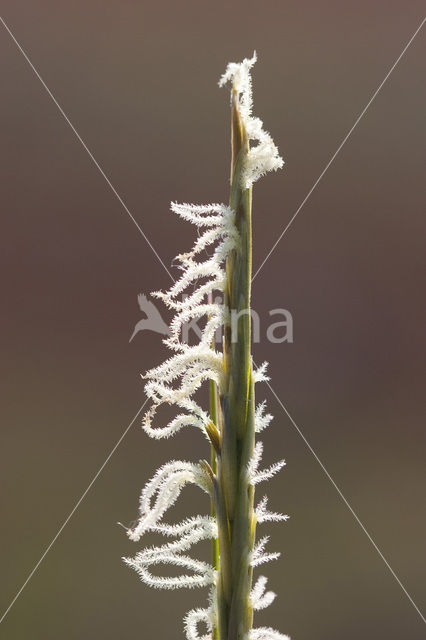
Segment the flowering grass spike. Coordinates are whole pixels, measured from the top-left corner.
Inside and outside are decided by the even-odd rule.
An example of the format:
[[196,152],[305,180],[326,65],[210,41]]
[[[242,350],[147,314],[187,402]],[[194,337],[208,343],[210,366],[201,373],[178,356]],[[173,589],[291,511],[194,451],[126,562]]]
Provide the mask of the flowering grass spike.
[[[183,274],[167,292],[155,292],[175,314],[170,326],[170,335],[163,341],[174,353],[165,362],[147,373],[145,390],[152,403],[144,418],[143,428],[152,438],[167,438],[188,425],[201,430],[211,445],[211,459],[198,462],[172,461],[160,468],[142,490],[139,522],[127,532],[130,539],[137,541],[147,532],[160,533],[166,540],[162,545],[143,549],[133,558],[124,558],[125,562],[136,570],[144,582],[156,588],[199,587],[207,586],[210,590],[207,608],[191,610],[185,617],[186,640],[286,640],[286,636],[268,627],[253,628],[253,612],[269,606],[275,598],[275,593],[266,590],[267,579],[262,575],[252,584],[253,568],[276,558],[279,554],[266,551],[267,536],[255,541],[256,525],[268,521],[285,521],[288,516],[268,511],[266,496],[254,505],[254,486],[269,479],[285,465],[280,461],[263,470],[259,469],[263,448],[261,442],[255,442],[255,436],[268,426],[273,417],[265,412],[265,402],[255,406],[254,388],[256,383],[266,379],[266,365],[252,370],[250,308],[252,239],[251,224],[252,185],[262,174],[282,167],[283,162],[271,137],[264,129],[261,120],[252,116],[252,91],[250,71],[256,60],[256,53],[251,59],[229,64],[219,84],[231,83],[231,117],[232,147],[230,204],[197,205],[172,203],[171,208],[177,215],[199,228],[199,236],[190,252],[177,256]],[[164,516],[187,484],[196,484],[210,497],[211,515],[198,515],[175,524],[165,523]],[[182,325],[196,318],[205,318],[200,340],[192,345],[182,339]],[[205,539],[212,539],[212,564],[194,558],[188,554],[193,545]],[[179,413],[165,426],[155,426],[157,408],[164,404],[177,406]],[[210,408],[202,408],[194,399],[195,392],[206,382],[210,387]],[[155,575],[155,567],[162,564],[174,565],[182,569],[182,575],[168,577]],[[223,350],[215,349],[214,335],[219,329],[223,330]],[[214,294],[222,294],[222,303],[215,302]]]

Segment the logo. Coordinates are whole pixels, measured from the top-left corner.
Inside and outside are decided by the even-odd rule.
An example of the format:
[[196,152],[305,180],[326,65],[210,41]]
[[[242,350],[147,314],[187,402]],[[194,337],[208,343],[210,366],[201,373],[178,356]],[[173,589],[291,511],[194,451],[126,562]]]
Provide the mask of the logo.
[[[268,311],[268,323],[262,322],[261,316],[253,309],[236,311],[232,310],[230,319],[231,331],[231,342],[237,341],[239,319],[248,313],[251,319],[253,343],[260,343],[262,338],[273,344],[294,343],[293,332],[293,318],[291,312],[282,308],[275,308]],[[140,309],[146,317],[139,320],[136,324],[128,343],[130,343],[139,332],[147,330],[166,336],[170,335],[169,327],[154,303],[147,299],[146,295],[140,293],[137,298]],[[202,317],[195,317],[183,324],[181,334],[182,342],[188,343],[192,331],[197,338],[201,338],[202,332]],[[221,328],[216,332],[215,339],[216,344],[222,344],[222,332]],[[217,304],[223,303],[220,297],[213,301]]]

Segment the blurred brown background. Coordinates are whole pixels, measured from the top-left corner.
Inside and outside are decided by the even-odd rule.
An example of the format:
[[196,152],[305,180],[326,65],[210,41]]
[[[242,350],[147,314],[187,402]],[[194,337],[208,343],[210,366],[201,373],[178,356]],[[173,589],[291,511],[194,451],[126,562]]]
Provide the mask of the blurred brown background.
[[[215,85],[229,60],[240,60],[258,50],[259,61],[254,70],[255,114],[263,118],[286,162],[284,170],[257,183],[254,196],[255,266],[258,266],[423,18],[423,2],[205,1],[179,2],[3,0],[1,14],[166,263],[192,243],[195,229],[178,221],[168,209],[171,200],[205,203],[228,200],[229,94]],[[272,385],[419,607],[425,609],[424,569],[425,320],[424,111],[425,31],[414,42],[254,283],[254,306],[265,320],[270,308],[285,307],[294,315],[294,344],[257,344],[254,358],[269,361]],[[3,27],[0,31],[2,223],[1,244],[2,303],[1,330],[1,607],[4,611],[144,400],[139,373],[159,362],[166,353],[158,334],[143,332],[128,344],[133,327],[142,316],[135,296],[170,285],[166,274]],[[205,441],[193,430],[166,442],[150,441],[137,423],[131,429],[1,626],[0,637],[9,640],[100,638],[183,638],[182,615],[205,601],[205,592],[155,592],[147,589],[119,558],[138,549],[115,523],[136,518],[139,490],[158,465],[172,458],[196,459],[207,454]],[[280,599],[257,617],[258,624],[275,626],[295,640],[424,639],[425,625],[272,395],[258,387],[276,418],[265,436],[266,463],[284,455],[288,466],[267,488],[273,507],[292,515],[288,524],[262,527],[271,534],[270,550],[282,550],[281,560],[262,569]],[[204,497],[189,489],[179,502],[178,515],[208,509]]]

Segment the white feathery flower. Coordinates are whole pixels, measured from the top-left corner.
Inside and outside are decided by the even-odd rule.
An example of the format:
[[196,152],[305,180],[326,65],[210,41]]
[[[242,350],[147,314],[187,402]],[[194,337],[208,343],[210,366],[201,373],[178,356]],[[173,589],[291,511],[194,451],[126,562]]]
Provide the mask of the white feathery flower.
[[[211,344],[216,331],[224,322],[223,306],[209,301],[209,295],[216,291],[223,292],[226,282],[226,276],[223,265],[230,250],[234,248],[237,238],[237,232],[234,222],[235,215],[232,209],[222,204],[202,205],[193,205],[172,203],[171,207],[174,212],[199,227],[207,227],[191,251],[178,257],[182,267],[183,273],[167,292],[156,292],[155,295],[163,300],[168,306],[177,312],[170,326],[170,335],[164,342],[176,353],[160,365],[147,372],[144,377],[147,381],[145,388],[146,393],[153,403],[144,420],[144,429],[151,437],[158,438],[169,437],[185,426],[196,426],[202,430],[209,419],[207,415],[191,397],[206,380],[213,380],[220,386],[224,374],[222,355],[211,349]],[[197,345],[191,346],[181,341],[182,324],[199,317],[206,317],[206,322]],[[180,414],[165,427],[159,428],[151,426],[158,407],[163,404],[174,404],[189,413]],[[201,251],[214,244],[213,255],[202,261],[195,260]],[[177,299],[195,282],[201,279],[208,279],[182,300]]]
[[[134,528],[128,531],[129,538],[137,542],[144,533],[152,530],[177,539],[157,547],[146,548],[136,554],[135,558],[124,558],[124,562],[136,570],[144,582],[156,588],[169,588],[206,586],[214,583],[214,570],[210,565],[182,554],[200,541],[217,537],[217,525],[212,518],[205,516],[198,516],[176,524],[168,524],[161,522],[165,513],[174,503],[185,485],[189,483],[196,484],[207,491],[209,481],[206,473],[200,465],[179,461],[172,461],[160,468],[143,489],[140,500],[140,520]],[[154,576],[148,568],[160,564],[168,564],[184,567],[194,574],[175,577]]]
[[250,596],[251,604],[254,610],[260,610],[265,608],[269,606],[276,598],[276,594],[271,591],[265,592],[265,588],[267,583],[267,578],[261,575],[252,589]]
[[[210,609],[200,609],[191,610],[186,616],[184,621],[187,640],[211,640],[212,622],[212,614]],[[199,623],[204,623],[207,627],[208,633],[202,636],[199,635],[198,628]]]
[[267,511],[267,498],[268,497],[264,496],[255,509],[256,522],[261,523],[271,521],[271,522],[286,521],[290,518],[288,517],[290,516],[274,512]]
[[261,120],[252,116],[252,84],[250,71],[257,59],[255,51],[251,59],[245,59],[240,63],[229,63],[219,82],[219,86],[224,86],[227,82],[231,82],[233,90],[238,93],[240,100],[240,110],[243,123],[247,131],[249,140],[257,142],[255,146],[250,147],[242,174],[242,188],[248,188],[263,175],[269,171],[276,170],[282,167],[284,163],[272,138],[268,132],[263,129],[263,124]]
[[254,606],[254,610],[261,610],[266,608],[272,604],[276,597],[275,593],[271,591],[269,591],[264,594],[264,596],[257,601]]
[[181,203],[171,202],[171,209],[182,218],[200,227],[216,227],[223,226],[224,212],[231,212],[230,208],[222,204],[197,205],[185,203]]
[[[191,557],[173,553],[161,553],[157,552],[150,555],[140,552],[133,558],[123,558],[124,562],[136,570],[143,582],[152,587],[162,589],[193,588],[207,586],[213,584],[214,578],[214,572],[211,566],[204,562],[191,558]],[[146,567],[159,564],[168,564],[183,567],[190,571],[194,571],[194,575],[189,575],[185,574],[171,577],[153,576]]]
[[263,454],[263,446],[262,442],[258,441],[255,446],[248,468],[248,472],[251,484],[255,485],[272,477],[282,469],[286,464],[284,460],[274,463],[262,471],[257,471]]
[[180,351],[184,351],[188,350],[188,345],[180,344],[180,335],[183,325],[188,322],[193,318],[205,316],[209,318],[202,332],[201,342],[211,342],[215,332],[223,323],[222,315],[223,317],[222,308],[219,312],[216,304],[203,304],[199,303],[194,309],[190,304],[186,304],[174,317],[170,325],[170,329],[171,337],[165,340],[166,345],[174,349],[177,345]]
[[249,634],[249,640],[290,640],[289,636],[283,634],[269,627],[260,627],[251,630]]
[[263,453],[263,443],[259,440],[255,445],[252,456],[250,462],[248,466],[248,474],[251,481],[255,478]]
[[[234,248],[237,237],[233,211],[225,205],[183,205],[172,203],[173,211],[196,226],[205,228],[191,251],[178,257],[183,273],[167,292],[154,294],[176,312],[170,327],[170,336],[164,342],[176,353],[163,363],[147,372],[145,390],[153,404],[144,417],[144,429],[152,438],[170,437],[186,426],[195,426],[203,431],[209,420],[208,414],[194,401],[193,396],[205,380],[213,380],[220,385],[223,374],[222,355],[210,348],[215,331],[223,324],[224,314],[222,305],[210,303],[209,295],[216,291],[224,292],[226,277],[223,265],[230,250]],[[188,462],[172,461],[160,468],[146,484],[140,497],[140,519],[134,528],[128,531],[129,538],[136,541],[147,532],[156,532],[175,539],[162,545],[141,550],[132,558],[124,558],[125,562],[136,570],[144,582],[156,588],[192,587],[213,585],[216,571],[208,564],[185,554],[196,542],[217,537],[217,523],[209,516],[198,516],[176,524],[163,523],[162,519],[167,510],[174,504],[186,484],[196,484],[209,494],[212,481],[203,466]],[[200,315],[207,318],[199,343],[191,346],[181,341],[182,324]],[[152,422],[158,407],[164,403],[173,404],[186,412],[177,414],[165,427],[153,427]],[[197,610],[187,615],[187,636],[192,640],[198,638],[197,623],[210,620],[210,610]],[[161,564],[169,564],[182,567],[191,573],[172,577],[154,576],[149,568]],[[181,301],[178,297],[201,278],[204,282]],[[199,261],[200,253],[212,246],[212,256]]]
[[[178,538],[171,542],[166,543],[161,546],[146,548],[138,554],[142,557],[147,558],[160,554],[180,553],[188,550],[195,544],[203,540],[210,539],[217,537],[217,526],[213,520],[206,516],[198,516],[197,518],[193,518],[181,523],[173,525],[164,524],[151,527],[151,531],[159,532],[170,537]],[[169,533],[164,533],[169,530]]]
[[287,463],[283,460],[274,463],[264,470],[259,472],[255,473],[251,480],[254,485],[269,479],[271,478],[283,468]]
[[252,88],[251,69],[257,60],[257,55],[255,51],[251,59],[246,58],[240,63],[228,63],[225,73],[221,77],[219,81],[219,86],[222,87],[229,82],[232,82],[232,88],[240,95],[240,109],[242,118],[244,123],[251,117],[253,97],[252,96]]
[[160,533],[165,536],[170,537],[176,537],[187,533],[197,528],[205,529],[207,533],[209,533],[210,537],[217,537],[217,523],[213,517],[197,515],[186,519],[178,523],[173,524],[163,523],[159,523],[151,528],[151,530]]
[[189,483],[196,484],[205,490],[207,481],[205,477],[205,473],[199,465],[192,463],[180,461],[171,461],[157,470],[154,476],[146,484],[141,494],[140,501],[140,518],[138,524],[132,529],[128,531],[128,535],[131,540],[138,541],[144,533],[151,530],[156,527],[161,520],[166,511],[172,506],[180,494],[184,486]]
[[253,550],[251,556],[251,566],[254,567],[276,559],[281,555],[279,552],[265,553],[264,550],[266,545],[269,540],[269,536],[265,536],[259,540]]
[[256,408],[255,415],[255,427],[256,433],[260,432],[267,428],[274,417],[270,414],[265,414],[266,401],[262,401]]
[[150,420],[147,420],[145,415],[143,427],[145,431],[150,437],[158,439],[162,438],[166,438],[176,433],[186,426],[194,426],[203,429],[203,421],[193,414],[179,414],[169,422],[167,426],[162,428],[152,428]]
[[263,362],[261,366],[257,367],[253,372],[254,383],[259,382],[268,381],[271,379],[266,375],[266,371],[268,364],[267,362]]

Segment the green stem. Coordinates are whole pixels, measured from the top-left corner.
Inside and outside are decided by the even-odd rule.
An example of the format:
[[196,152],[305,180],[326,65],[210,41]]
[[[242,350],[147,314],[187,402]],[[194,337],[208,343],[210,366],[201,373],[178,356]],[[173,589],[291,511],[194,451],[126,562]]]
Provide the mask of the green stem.
[[[217,429],[218,421],[218,410],[217,412],[218,397],[217,384],[211,379],[209,391],[210,399],[210,417]],[[213,538],[212,543],[212,565],[217,572],[219,565],[219,542],[218,538]],[[216,475],[217,471],[217,456],[216,451],[213,445],[211,445],[211,467],[214,474]],[[216,519],[216,511],[214,498],[211,499],[211,516]],[[219,628],[213,625],[213,640],[219,640]]]
[[[215,382],[211,379],[209,388],[210,396],[210,417],[217,429],[217,404],[218,400],[217,395],[217,387]],[[219,547],[217,538],[212,540],[212,565],[217,571],[219,563]],[[211,445],[211,456],[210,465],[213,472],[216,476],[217,470],[217,457],[215,449],[213,445]],[[214,501],[212,498],[211,503],[211,514],[214,519],[216,516]]]
[[229,255],[227,261],[227,288],[224,301],[229,313],[229,319],[224,328],[224,366],[226,374],[224,384],[220,391],[220,411],[217,417],[221,435],[221,450],[217,465],[218,493],[216,508],[219,530],[219,543],[220,551],[218,597],[218,624],[221,640],[246,640],[252,625],[252,611],[249,598],[252,580],[250,559],[254,544],[255,522],[253,514],[254,490],[248,478],[247,468],[253,452],[255,435],[254,422],[254,389],[251,359],[251,328],[250,309],[252,242],[251,221],[251,188],[246,189],[241,186],[241,175],[248,148],[248,137],[241,119],[237,94],[234,90],[232,106],[232,149],[230,206],[236,213],[235,223],[240,236],[236,247]]

